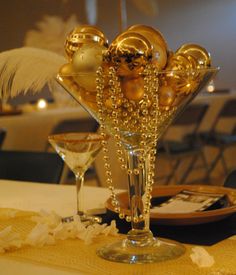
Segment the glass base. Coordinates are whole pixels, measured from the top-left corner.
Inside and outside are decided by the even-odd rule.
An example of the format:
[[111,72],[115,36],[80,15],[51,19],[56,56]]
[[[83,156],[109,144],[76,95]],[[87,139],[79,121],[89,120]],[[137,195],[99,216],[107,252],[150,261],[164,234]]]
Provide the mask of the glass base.
[[133,246],[129,244],[131,243],[127,239],[111,244],[105,246],[97,250],[97,255],[105,259],[110,261],[134,264],[155,263],[168,260],[174,259],[184,254],[186,249],[183,245],[177,242],[168,240],[160,239],[155,239],[154,237],[152,243],[147,246]]

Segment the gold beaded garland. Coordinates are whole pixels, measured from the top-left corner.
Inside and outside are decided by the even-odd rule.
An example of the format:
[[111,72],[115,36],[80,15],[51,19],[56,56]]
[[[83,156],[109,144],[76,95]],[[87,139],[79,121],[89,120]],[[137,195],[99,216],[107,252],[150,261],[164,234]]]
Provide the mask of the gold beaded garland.
[[[143,92],[142,99],[138,101],[131,98],[127,97],[121,86],[121,81],[124,79],[118,75],[117,71],[114,67],[110,67],[107,72],[108,76],[108,88],[105,89],[105,81],[104,70],[100,67],[97,72],[97,93],[96,97],[98,110],[98,117],[101,125],[100,129],[103,136],[105,133],[106,126],[111,132],[115,139],[117,148],[116,153],[120,163],[121,169],[125,170],[128,175],[133,175],[138,176],[142,170],[147,170],[146,175],[144,175],[146,179],[145,200],[143,208],[143,213],[134,216],[126,215],[124,210],[122,210],[116,196],[115,189],[113,185],[111,169],[108,154],[107,141],[103,142],[104,163],[106,179],[108,185],[111,192],[111,203],[114,207],[114,211],[119,214],[119,217],[129,222],[132,221],[135,223],[143,221],[149,213],[152,188],[154,181],[154,176],[156,148],[156,143],[159,136],[166,124],[164,121],[169,121],[176,109],[173,107],[168,110],[159,109],[159,98],[158,91],[159,87],[158,78],[158,72],[151,63],[145,66],[142,74],[143,80]],[[139,148],[138,162],[136,167],[128,167],[126,156],[123,149],[122,142],[127,142],[132,145],[139,144]],[[129,135],[125,136],[124,132],[131,133],[136,133],[136,136]],[[107,100],[110,100],[110,106],[106,105]]]

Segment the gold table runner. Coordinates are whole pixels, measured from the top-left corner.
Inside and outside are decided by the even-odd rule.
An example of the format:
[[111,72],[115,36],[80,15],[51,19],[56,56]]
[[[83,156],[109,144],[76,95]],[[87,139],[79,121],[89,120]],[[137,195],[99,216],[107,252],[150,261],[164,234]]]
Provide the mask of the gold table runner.
[[[73,273],[79,271],[84,274],[93,274],[102,275],[111,274],[140,275],[144,274],[153,275],[192,275],[199,274],[203,275],[207,274],[214,275],[236,275],[236,241],[228,239],[209,247],[205,247],[208,252],[215,258],[215,264],[210,268],[200,268],[192,262],[189,256],[191,252],[192,245],[186,245],[186,251],[185,255],[177,259],[154,264],[133,265],[110,262],[99,258],[96,254],[96,249],[108,243],[116,241],[119,238],[125,237],[120,235],[117,237],[106,237],[102,236],[97,238],[91,245],[85,245],[83,241],[79,240],[72,240],[58,241],[56,245],[40,247],[26,247],[0,255],[2,257],[18,261],[22,261],[70,271]],[[19,233],[25,237],[33,227],[35,223],[31,221],[32,212],[16,211],[14,217],[9,217],[10,210],[4,209],[0,209],[0,230],[11,225],[14,231]]]

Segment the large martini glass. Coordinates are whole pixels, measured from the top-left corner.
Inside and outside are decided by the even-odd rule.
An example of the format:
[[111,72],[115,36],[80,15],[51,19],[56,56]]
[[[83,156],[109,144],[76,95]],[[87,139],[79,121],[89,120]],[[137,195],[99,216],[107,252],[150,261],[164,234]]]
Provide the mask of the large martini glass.
[[[101,141],[102,142],[108,137],[104,137],[99,134],[95,133],[63,133],[49,136],[48,139],[51,144],[55,150],[61,157],[75,175],[76,183],[76,189],[77,207],[76,212],[80,217],[81,221],[86,221],[95,222],[100,220],[100,218],[87,215],[84,211],[84,197],[83,193],[84,177],[85,173],[92,163],[100,151],[102,147]],[[69,219],[73,217],[68,217]]]
[[[128,233],[124,240],[100,248],[97,253],[101,257],[112,261],[128,263],[152,263],[172,259],[180,256],[185,252],[185,248],[180,244],[172,241],[155,238],[149,228],[149,215],[150,203],[154,174],[154,165],[157,142],[171,123],[209,81],[218,70],[214,68],[205,68],[157,71],[150,66],[140,74],[138,78],[133,79],[117,76],[115,69],[111,67],[108,73],[100,68],[97,72],[97,77],[91,75],[87,77],[96,79],[97,85],[96,91],[87,91],[76,83],[77,75],[58,74],[57,80],[101,125],[101,129],[106,129],[117,141],[118,148],[117,153],[128,179],[129,206],[130,210],[121,209],[110,184],[111,178],[107,177],[107,182],[112,193],[111,197],[114,210],[119,213],[119,217],[131,222],[132,229]],[[136,86],[142,94],[140,100],[130,99],[129,93]],[[109,164],[105,160],[105,166]]]

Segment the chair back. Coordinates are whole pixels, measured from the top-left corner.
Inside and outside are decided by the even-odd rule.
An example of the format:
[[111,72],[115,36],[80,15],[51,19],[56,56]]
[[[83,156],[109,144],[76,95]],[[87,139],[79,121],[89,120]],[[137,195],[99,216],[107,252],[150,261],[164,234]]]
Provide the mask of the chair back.
[[211,127],[212,131],[215,131],[219,122],[221,118],[226,118],[224,119],[230,118],[232,118],[236,117],[236,99],[233,99],[226,101],[222,108],[221,109],[219,113],[216,117],[214,122]]
[[96,132],[98,128],[99,124],[98,123],[95,119],[91,118],[86,118],[88,119],[72,119],[64,120],[58,123],[52,131],[51,134],[56,134],[72,132]]
[[0,130],[0,148],[2,148],[4,141],[6,137],[6,130],[2,128]]
[[190,104],[180,115],[173,123],[172,125],[177,126],[189,126],[193,125],[194,126],[193,133],[195,133],[198,129],[208,109],[208,105],[206,104]]
[[233,117],[235,116],[236,118],[236,99],[232,99],[234,100],[230,100],[225,103],[219,114],[220,117],[228,118],[229,117]]
[[[98,130],[99,126],[98,122],[95,119],[91,118],[88,118],[84,119],[69,119],[61,121],[57,124],[51,132],[50,135],[65,133],[76,132],[95,132]],[[45,151],[49,151],[50,146],[48,142],[47,143],[45,149]]]
[[0,178],[3,179],[26,181],[38,182],[45,183],[59,183],[64,164],[62,159],[56,153],[42,152],[15,151],[0,151]]
[[224,182],[224,187],[235,188],[236,188],[236,170],[234,170],[230,172],[227,176]]

